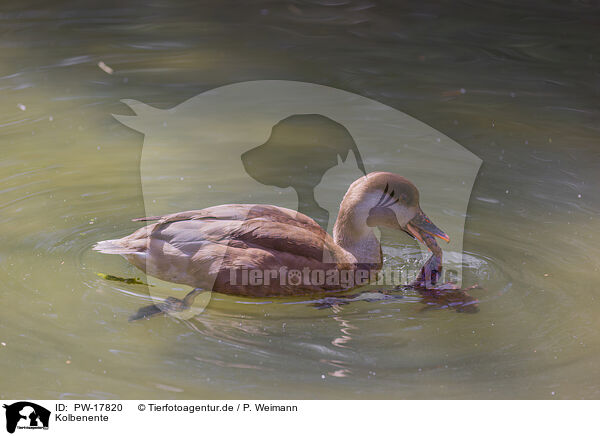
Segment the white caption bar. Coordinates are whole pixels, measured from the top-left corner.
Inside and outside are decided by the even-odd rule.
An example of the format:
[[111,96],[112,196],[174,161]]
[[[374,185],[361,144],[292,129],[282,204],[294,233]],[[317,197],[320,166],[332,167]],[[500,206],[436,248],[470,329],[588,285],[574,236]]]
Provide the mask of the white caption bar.
[[14,434],[20,436],[41,435],[34,431],[44,429],[43,435],[106,435],[108,431],[123,435],[132,434],[156,435],[185,434],[228,434],[284,435],[296,434],[369,435],[378,432],[413,435],[467,435],[546,434],[584,434],[595,428],[595,413],[598,407],[598,401],[317,401],[181,400],[163,401],[148,400],[136,401],[71,401],[16,400],[4,402],[0,434]]

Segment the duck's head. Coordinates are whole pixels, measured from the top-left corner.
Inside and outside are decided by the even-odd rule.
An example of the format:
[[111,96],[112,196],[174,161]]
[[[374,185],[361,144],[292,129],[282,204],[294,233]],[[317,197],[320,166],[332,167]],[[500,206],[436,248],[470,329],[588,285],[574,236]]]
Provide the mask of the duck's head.
[[342,203],[341,209],[352,210],[351,218],[353,230],[360,232],[361,228],[385,227],[397,230],[402,230],[422,242],[421,232],[449,241],[448,235],[436,226],[422,211],[419,204],[419,192],[415,185],[407,179],[394,173],[384,172],[375,172],[356,180],[350,187]]

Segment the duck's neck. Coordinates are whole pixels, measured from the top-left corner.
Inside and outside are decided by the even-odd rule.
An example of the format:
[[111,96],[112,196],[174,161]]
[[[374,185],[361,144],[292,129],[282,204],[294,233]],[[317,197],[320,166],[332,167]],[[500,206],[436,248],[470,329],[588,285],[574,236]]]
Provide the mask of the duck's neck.
[[372,228],[366,225],[366,219],[368,215],[368,208],[363,208],[359,201],[352,201],[345,197],[341,205],[337,220],[334,227],[333,236],[335,243],[354,256],[356,263],[377,264],[381,264],[381,247],[378,239],[374,233]]

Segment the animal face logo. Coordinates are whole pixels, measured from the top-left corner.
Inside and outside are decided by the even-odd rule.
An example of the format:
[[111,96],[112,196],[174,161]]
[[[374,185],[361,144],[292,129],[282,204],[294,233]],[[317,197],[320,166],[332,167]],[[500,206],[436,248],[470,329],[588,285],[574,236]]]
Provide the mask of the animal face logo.
[[6,417],[6,428],[9,433],[14,433],[17,428],[30,429],[48,429],[49,425],[50,414],[51,412],[43,407],[31,402],[22,401],[8,405],[4,405]]
[[326,229],[330,220],[329,211],[319,205],[315,198],[314,189],[320,184],[325,173],[338,165],[338,159],[346,160],[351,152],[354,156],[358,169],[366,176],[366,172],[360,151],[347,129],[342,125],[325,116],[316,114],[291,115],[280,121],[273,127],[269,138],[265,143],[242,154],[241,158],[246,171],[252,178],[265,185],[275,186],[279,188],[292,188],[298,196],[298,211],[310,216]]
[[[161,110],[137,101],[122,100],[135,112],[135,116],[113,115],[121,123],[144,134],[140,173],[146,216],[159,216],[179,211],[196,210],[225,203],[272,204],[303,212],[330,232],[338,213],[340,203],[351,182],[366,173],[384,171],[399,174],[412,181],[419,188],[422,208],[432,220],[450,236],[451,242],[445,248],[445,270],[453,272],[454,280],[460,285],[462,278],[462,248],[465,218],[471,190],[481,163],[479,158],[440,132],[400,111],[365,97],[329,87],[303,82],[268,80],[231,84],[202,93],[168,110]],[[149,276],[151,295],[158,297],[187,294],[192,288],[162,282]],[[202,311],[211,297],[204,295],[195,301],[193,310],[176,315],[185,319]],[[402,247],[383,244],[384,254],[402,257]],[[218,279],[215,273],[202,286],[208,290],[213,289],[210,280]],[[227,247],[223,247],[212,255],[227,257]]]

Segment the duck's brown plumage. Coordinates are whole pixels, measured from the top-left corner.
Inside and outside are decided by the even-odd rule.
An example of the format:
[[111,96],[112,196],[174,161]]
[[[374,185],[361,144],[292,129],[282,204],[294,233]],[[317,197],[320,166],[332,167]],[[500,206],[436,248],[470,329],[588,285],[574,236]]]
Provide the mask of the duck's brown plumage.
[[[150,275],[164,280],[222,293],[249,296],[284,296],[326,292],[341,291],[366,283],[382,265],[381,247],[372,230],[373,226],[385,226],[403,230],[410,229],[409,221],[418,216],[425,217],[418,206],[418,190],[406,178],[390,173],[372,173],[353,183],[343,199],[332,239],[311,217],[289,209],[268,205],[230,204],[160,216],[141,218],[133,221],[156,221],[121,239],[99,242],[94,248],[101,252],[122,255],[130,262]],[[280,280],[280,272],[291,270],[304,273],[338,271],[338,281],[326,282]],[[244,270],[275,271],[275,276],[256,284],[242,283]],[[343,273],[346,281],[339,283]]]
[[[280,281],[279,276],[272,278],[268,284],[254,285],[242,284],[242,270],[279,270],[284,268],[302,271],[306,268],[327,271],[332,269],[354,271],[358,269],[381,269],[381,264],[369,265],[356,263],[350,254],[336,245],[332,238],[310,217],[289,209],[267,205],[230,204],[161,216],[136,219],[135,221],[157,220],[157,222],[142,228],[124,238],[107,242],[116,247],[113,252],[121,254],[137,267],[158,278],[223,293],[247,296],[284,296],[345,290],[338,284],[313,286],[301,283],[296,285]],[[100,251],[110,252],[111,248],[101,244],[97,246]],[[334,262],[325,262],[331,258]]]

